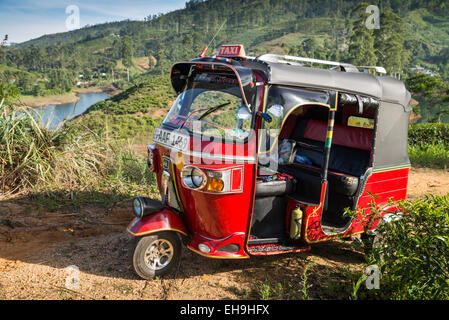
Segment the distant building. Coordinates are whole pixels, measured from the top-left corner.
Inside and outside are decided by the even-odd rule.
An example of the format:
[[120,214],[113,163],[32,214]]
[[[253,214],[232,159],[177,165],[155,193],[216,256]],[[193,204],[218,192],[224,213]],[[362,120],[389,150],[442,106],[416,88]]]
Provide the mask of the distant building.
[[435,76],[439,75],[435,72],[429,69],[422,67],[417,66],[413,68],[411,68],[411,71],[418,73],[426,74],[430,76]]

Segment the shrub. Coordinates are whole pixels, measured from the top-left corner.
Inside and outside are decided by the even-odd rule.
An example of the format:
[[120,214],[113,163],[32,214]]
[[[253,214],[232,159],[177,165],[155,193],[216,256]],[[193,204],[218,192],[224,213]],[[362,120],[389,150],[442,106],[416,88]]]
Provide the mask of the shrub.
[[449,124],[435,123],[423,123],[419,124],[411,125],[409,129],[409,144],[413,146],[418,146],[428,144],[442,144],[449,147]]
[[410,126],[409,133],[409,155],[412,165],[417,165],[427,167],[431,167],[447,169],[449,162],[449,124],[431,123],[424,123]]
[[[359,297],[382,299],[449,299],[449,193],[445,196],[428,195],[425,199],[414,202],[402,201],[398,204],[406,214],[401,216],[401,219],[379,225],[377,229],[380,244],[372,250],[367,259],[368,265],[377,265],[381,271],[380,290],[365,290],[359,293]],[[380,209],[374,207],[374,211]]]

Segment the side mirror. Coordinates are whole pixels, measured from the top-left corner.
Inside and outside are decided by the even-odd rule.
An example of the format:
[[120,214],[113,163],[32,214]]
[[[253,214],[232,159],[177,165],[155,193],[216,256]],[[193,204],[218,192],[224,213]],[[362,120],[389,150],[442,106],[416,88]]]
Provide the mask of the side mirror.
[[237,118],[240,120],[250,120],[251,118],[251,113],[249,112],[247,107],[242,106],[242,107],[239,108],[237,112]]
[[281,118],[283,115],[284,111],[284,107],[282,105],[278,104],[274,104],[266,111],[271,114],[275,117],[277,118]]

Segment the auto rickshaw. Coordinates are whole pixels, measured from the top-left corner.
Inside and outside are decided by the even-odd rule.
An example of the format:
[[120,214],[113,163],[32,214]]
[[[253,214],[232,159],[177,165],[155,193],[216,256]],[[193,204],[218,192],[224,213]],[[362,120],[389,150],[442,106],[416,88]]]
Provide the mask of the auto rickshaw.
[[[168,272],[178,263],[183,243],[190,250],[205,257],[221,259],[245,259],[253,256],[307,251],[313,244],[334,239],[374,233],[377,225],[392,212],[391,200],[405,199],[410,165],[407,142],[410,108],[410,94],[400,80],[375,74],[386,72],[382,67],[358,67],[345,63],[271,54],[266,54],[256,58],[246,56],[242,45],[225,45],[212,57],[203,57],[174,64],[171,70],[171,83],[178,96],[160,127],[154,130],[153,143],[148,146],[148,166],[156,175],[162,201],[137,196],[133,203],[134,219],[126,231],[138,238],[133,257],[134,269],[141,278],[149,279]],[[344,213],[347,209],[362,213],[369,209],[374,196],[383,213],[368,225],[369,214],[349,216]]]

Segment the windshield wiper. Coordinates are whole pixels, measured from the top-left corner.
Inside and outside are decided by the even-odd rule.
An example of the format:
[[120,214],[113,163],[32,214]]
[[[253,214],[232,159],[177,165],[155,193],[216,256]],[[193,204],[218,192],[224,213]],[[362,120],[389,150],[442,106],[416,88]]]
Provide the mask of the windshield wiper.
[[229,100],[228,102],[221,104],[217,106],[213,107],[209,109],[200,116],[197,120],[201,120],[202,119],[213,112],[221,108],[230,104],[231,103]]
[[230,101],[229,101],[225,103],[211,108],[208,108],[198,109],[194,111],[188,116],[184,122],[180,127],[179,130],[181,130],[184,126],[190,119],[194,114],[200,111],[205,110],[207,111],[204,113],[197,119],[195,120],[200,120],[212,112],[227,105],[231,103]]

